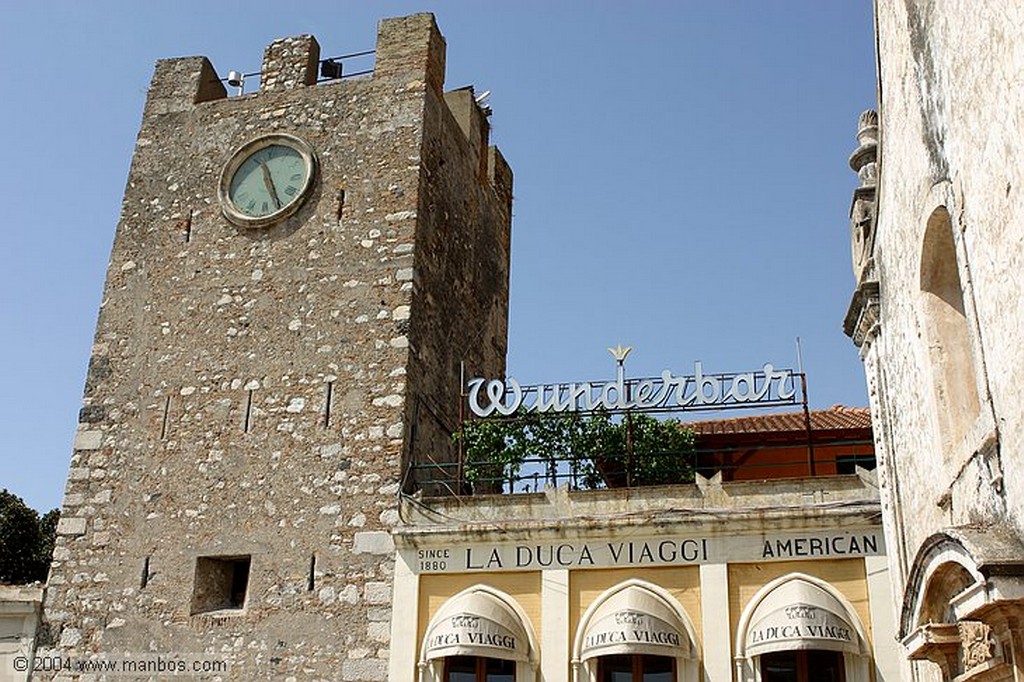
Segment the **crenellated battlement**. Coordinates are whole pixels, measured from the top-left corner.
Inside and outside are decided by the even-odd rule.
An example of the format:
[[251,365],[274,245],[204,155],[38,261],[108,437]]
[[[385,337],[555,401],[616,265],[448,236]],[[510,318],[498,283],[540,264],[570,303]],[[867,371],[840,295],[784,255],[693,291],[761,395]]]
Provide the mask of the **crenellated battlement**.
[[[374,67],[371,74],[351,89],[357,94],[363,88],[383,84],[401,93],[419,92],[425,97],[428,90],[444,102],[468,143],[470,161],[480,181],[492,184],[503,201],[511,200],[511,174],[500,152],[489,144],[489,109],[478,102],[473,86],[466,86],[444,93],[446,45],[432,14],[424,13],[406,17],[386,19],[379,22]],[[336,77],[321,75],[324,62],[334,62],[335,58],[321,59],[321,46],[312,34],[277,39],[265,48],[259,75],[259,88],[242,96],[232,96],[212,64],[206,57],[197,56],[158,60],[150,88],[145,111],[147,117],[192,111],[200,105],[233,107],[263,102],[277,112],[279,93],[299,93],[312,86],[346,87],[352,83],[345,72]]]
[[260,89],[266,92],[313,85],[317,82],[320,53],[319,43],[311,34],[275,40],[265,50],[260,73]]

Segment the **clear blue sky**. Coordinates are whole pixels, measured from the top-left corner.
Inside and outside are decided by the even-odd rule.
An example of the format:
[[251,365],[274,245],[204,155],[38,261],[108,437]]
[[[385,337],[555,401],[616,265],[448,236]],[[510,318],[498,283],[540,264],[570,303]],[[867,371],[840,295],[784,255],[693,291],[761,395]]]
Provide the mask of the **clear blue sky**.
[[6,2],[0,5],[0,128],[5,134],[0,172],[4,244],[0,252],[0,354],[4,364],[0,380],[0,483],[42,511],[60,503],[111,241],[148,83],[157,58],[202,54],[219,70],[258,71],[264,46],[275,38],[304,33],[316,34],[325,56],[373,48],[379,18],[432,10],[448,43],[447,86],[491,90],[493,136],[515,172],[509,373],[524,383],[611,378],[615,363],[605,349],[618,343],[635,347],[626,366],[630,375],[690,372],[696,359],[710,372],[795,365],[795,337],[802,337],[812,407],[867,404],[862,367],[840,325],[853,288],[846,216],[856,178],[846,165],[859,112],[875,104],[872,12],[868,0],[611,2],[367,2],[91,2]]

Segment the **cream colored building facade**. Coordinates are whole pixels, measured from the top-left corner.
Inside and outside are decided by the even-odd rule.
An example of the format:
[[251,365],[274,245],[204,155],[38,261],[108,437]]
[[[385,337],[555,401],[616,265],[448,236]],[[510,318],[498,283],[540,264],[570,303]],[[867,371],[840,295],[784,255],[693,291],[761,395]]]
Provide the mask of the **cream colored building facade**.
[[[401,511],[406,524],[395,528],[396,559],[389,673],[390,682],[437,682],[462,679],[589,682],[622,678],[602,669],[605,661],[647,656],[667,667],[659,672],[634,673],[632,680],[738,682],[778,678],[763,675],[765,657],[798,650],[825,657],[820,679],[861,682],[899,679],[891,593],[874,474],[859,468],[855,474],[814,478],[726,482],[697,475],[695,484],[587,491],[548,488],[546,492],[407,500]],[[474,659],[515,661],[492,674],[458,677],[449,662]]]
[[858,148],[850,162],[861,178],[851,213],[856,290],[845,324],[863,359],[871,399],[890,568],[900,610],[898,633],[908,659],[904,676],[916,679],[1021,679],[1024,674],[1024,645],[1021,622],[1024,593],[1024,425],[1020,422],[1024,398],[1024,226],[1024,95],[1020,87],[1024,73],[1024,4],[1008,0],[909,0],[905,2],[876,2],[879,110],[861,115]]

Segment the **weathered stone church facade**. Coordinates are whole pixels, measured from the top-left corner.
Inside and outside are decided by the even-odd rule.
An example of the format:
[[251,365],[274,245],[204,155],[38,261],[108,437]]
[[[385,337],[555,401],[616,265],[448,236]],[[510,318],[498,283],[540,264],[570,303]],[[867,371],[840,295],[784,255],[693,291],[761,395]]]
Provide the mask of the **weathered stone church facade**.
[[1024,404],[1024,163],[1024,98],[1020,86],[1024,63],[1024,5],[1014,1],[910,0],[876,3],[879,110],[861,115],[858,148],[850,161],[860,178],[851,213],[854,270],[858,284],[845,323],[864,361],[872,409],[891,574],[899,605],[898,636],[909,659],[904,676],[909,679],[1010,680],[1024,677],[1024,424],[1020,418]]

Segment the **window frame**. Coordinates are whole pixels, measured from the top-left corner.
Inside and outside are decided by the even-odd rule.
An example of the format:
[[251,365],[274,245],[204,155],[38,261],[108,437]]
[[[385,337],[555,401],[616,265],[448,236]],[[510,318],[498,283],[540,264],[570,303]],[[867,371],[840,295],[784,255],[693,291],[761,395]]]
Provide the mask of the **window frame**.
[[474,661],[475,673],[475,682],[487,682],[488,669],[488,662],[496,661],[508,665],[511,669],[512,681],[516,682],[516,661],[509,659],[504,659],[480,656],[448,656],[443,659],[442,682],[448,682],[453,662],[460,659],[471,659]]
[[757,657],[758,673],[760,682],[773,682],[766,674],[765,667],[768,657],[774,657],[791,656],[795,657],[796,669],[796,682],[810,682],[811,656],[824,654],[834,657],[838,677],[834,682],[846,682],[846,661],[844,652],[820,649],[790,649],[786,650],[769,652]]
[[670,664],[670,675],[672,680],[678,679],[678,659],[674,657],[664,656],[658,656],[651,654],[645,654],[634,653],[630,654],[619,654],[608,656],[602,656],[597,658],[597,678],[598,682],[605,682],[608,669],[611,659],[618,658],[629,658],[631,662],[631,678],[632,682],[643,682],[644,668],[643,664],[645,659],[663,659]]

